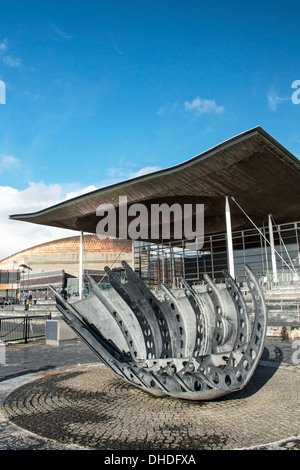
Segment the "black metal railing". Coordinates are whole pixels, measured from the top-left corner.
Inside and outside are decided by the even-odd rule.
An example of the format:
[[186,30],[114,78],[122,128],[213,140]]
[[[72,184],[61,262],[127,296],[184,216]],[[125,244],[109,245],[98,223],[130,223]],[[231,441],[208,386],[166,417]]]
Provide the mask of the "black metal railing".
[[46,320],[51,318],[51,315],[38,315],[40,316],[0,317],[0,342],[4,342],[23,341],[26,343],[31,339],[33,339],[45,337],[45,324]]

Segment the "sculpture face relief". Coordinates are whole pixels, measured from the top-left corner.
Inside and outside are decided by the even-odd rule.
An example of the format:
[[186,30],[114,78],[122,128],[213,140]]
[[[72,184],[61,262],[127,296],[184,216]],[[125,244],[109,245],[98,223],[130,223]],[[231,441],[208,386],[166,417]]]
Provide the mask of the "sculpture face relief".
[[224,270],[225,284],[217,285],[205,274],[206,292],[198,292],[182,280],[184,288],[172,292],[167,286],[162,285],[164,295],[161,300],[149,289],[126,262],[122,262],[126,276],[126,283],[121,282],[119,275],[106,267],[107,274],[112,288],[103,291],[90,276],[86,277],[94,294],[73,304],[69,304],[52,288],[57,300],[57,306],[64,320],[91,349],[107,367],[131,384],[158,396],[169,396],[192,400],[212,400],[243,388],[250,379],[262,354],[267,325],[267,310],[263,295],[255,277],[249,267],[245,266],[248,288],[252,298],[253,312],[249,312],[248,306],[238,286],[230,275]]

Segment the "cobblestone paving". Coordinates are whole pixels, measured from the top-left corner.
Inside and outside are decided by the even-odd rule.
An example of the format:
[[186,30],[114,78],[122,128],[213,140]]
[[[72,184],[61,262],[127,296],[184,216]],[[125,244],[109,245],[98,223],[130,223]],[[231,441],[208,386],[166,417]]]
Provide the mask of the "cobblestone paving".
[[59,346],[47,345],[45,341],[33,341],[26,344],[22,343],[13,343],[6,346],[5,351],[5,364],[0,363],[0,388],[2,381],[18,376],[39,371],[48,371],[53,370],[58,367],[64,367],[68,365],[74,365],[79,363],[84,364],[84,363],[99,362],[97,356],[81,341],[74,340],[62,342]]
[[[128,384],[113,374],[104,366],[100,364],[81,365],[61,372],[49,371],[41,378],[24,385],[11,392],[4,403],[4,413],[10,419],[3,424],[9,426],[18,426],[40,436],[57,441],[57,448],[65,443],[97,449],[118,450],[151,449],[171,450],[233,449],[254,447],[285,440],[295,449],[299,445],[300,439],[291,437],[300,435],[300,374],[299,367],[292,366],[280,367],[272,367],[268,365],[260,365],[248,385],[241,391],[214,402],[193,402],[166,397],[157,398]],[[32,446],[44,445],[32,435]]]

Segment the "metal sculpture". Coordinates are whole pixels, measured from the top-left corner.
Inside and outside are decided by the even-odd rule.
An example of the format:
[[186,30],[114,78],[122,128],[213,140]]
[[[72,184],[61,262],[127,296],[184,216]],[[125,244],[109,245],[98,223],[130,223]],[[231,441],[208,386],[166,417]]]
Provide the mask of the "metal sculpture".
[[211,400],[242,389],[250,379],[262,354],[267,324],[267,309],[260,286],[249,267],[245,266],[248,287],[252,297],[254,310],[252,319],[240,289],[228,272],[223,272],[226,283],[218,286],[205,274],[206,292],[198,292],[182,279],[184,288],[173,292],[165,285],[161,286],[164,292],[164,298],[160,300],[142,281],[126,262],[122,262],[126,275],[126,283],[122,282],[118,274],[105,267],[112,288],[104,291],[90,276],[86,276],[94,295],[89,296],[73,304],[68,303],[52,288],[57,300],[57,307],[66,322],[100,359],[105,364],[115,373],[132,384],[157,396],[169,396],[192,400]]

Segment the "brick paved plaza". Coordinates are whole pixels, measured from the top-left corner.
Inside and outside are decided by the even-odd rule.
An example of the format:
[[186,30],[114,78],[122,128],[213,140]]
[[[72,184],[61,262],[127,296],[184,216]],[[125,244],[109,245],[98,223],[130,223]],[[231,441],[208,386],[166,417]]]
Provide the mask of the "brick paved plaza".
[[[266,362],[262,361],[248,385],[242,390],[216,401],[206,402],[193,402],[166,397],[157,398],[128,384],[108,370],[104,365],[94,362],[49,370],[30,375],[22,381],[16,383],[6,395],[0,423],[0,449],[19,448],[51,449],[84,447],[109,450],[175,450],[234,449],[260,447],[280,446],[297,449],[300,441],[300,389],[300,367],[276,362]],[[1,383],[8,384],[9,380]]]

